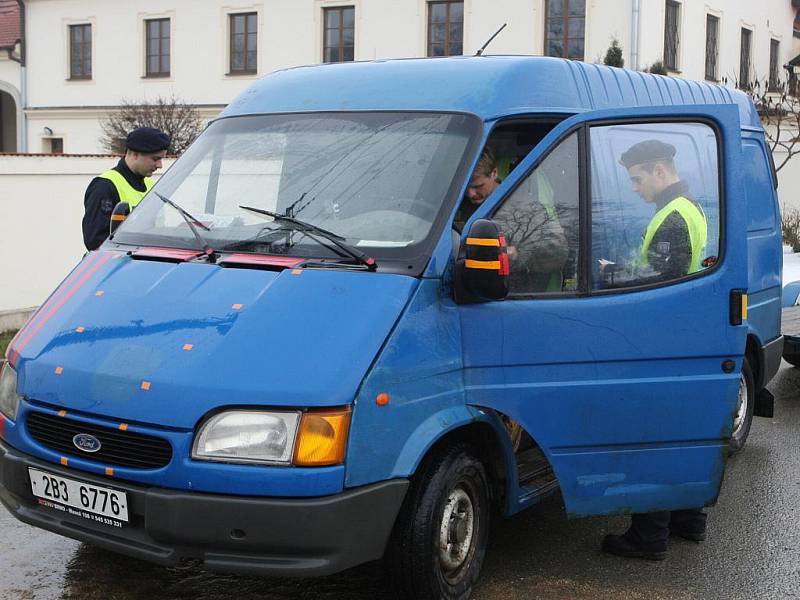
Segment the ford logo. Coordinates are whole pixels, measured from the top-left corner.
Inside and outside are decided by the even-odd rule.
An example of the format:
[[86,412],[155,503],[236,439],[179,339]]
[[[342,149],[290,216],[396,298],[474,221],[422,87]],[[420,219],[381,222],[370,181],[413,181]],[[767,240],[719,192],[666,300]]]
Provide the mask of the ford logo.
[[81,433],[74,436],[72,441],[75,447],[82,451],[90,453],[95,453],[101,449],[101,442],[95,437],[89,434]]

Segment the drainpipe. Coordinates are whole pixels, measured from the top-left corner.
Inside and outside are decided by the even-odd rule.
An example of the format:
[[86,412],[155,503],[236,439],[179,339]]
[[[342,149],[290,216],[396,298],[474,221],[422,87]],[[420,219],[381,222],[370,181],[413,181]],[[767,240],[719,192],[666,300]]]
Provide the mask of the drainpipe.
[[27,73],[26,60],[27,56],[26,43],[27,39],[26,30],[25,7],[24,0],[17,0],[20,10],[20,31],[21,35],[20,46],[20,63],[21,109],[21,132],[20,139],[21,143],[18,151],[24,153],[28,153],[28,127],[26,111],[28,102],[27,95]]
[[631,54],[630,67],[635,70],[639,70],[639,47],[641,0],[632,0],[631,29]]

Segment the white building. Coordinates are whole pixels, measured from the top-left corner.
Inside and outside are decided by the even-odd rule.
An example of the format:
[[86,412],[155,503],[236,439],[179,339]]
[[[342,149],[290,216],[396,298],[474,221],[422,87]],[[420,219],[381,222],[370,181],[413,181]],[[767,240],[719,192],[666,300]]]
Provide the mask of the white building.
[[[786,79],[783,67],[793,56],[793,26],[796,10],[789,0],[404,0],[25,0],[26,74],[20,75],[19,64],[0,55],[0,98],[15,112],[19,130],[18,148],[32,152],[101,153],[99,121],[125,99],[136,101],[173,96],[198,107],[205,118],[212,118],[253,80],[277,69],[332,60],[359,60],[451,54],[474,54],[504,22],[508,25],[489,46],[487,53],[560,55],[593,62],[602,60],[613,38],[620,42],[626,67],[643,69],[661,60],[674,76],[722,81],[734,86],[743,80]],[[17,0],[0,0],[0,4],[17,4]],[[0,150],[16,150],[5,144]]]

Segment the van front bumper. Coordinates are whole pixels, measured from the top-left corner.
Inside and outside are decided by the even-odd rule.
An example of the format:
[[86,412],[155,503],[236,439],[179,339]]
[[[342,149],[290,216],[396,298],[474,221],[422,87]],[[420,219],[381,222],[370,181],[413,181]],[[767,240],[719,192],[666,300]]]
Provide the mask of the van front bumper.
[[[174,566],[186,560],[200,560],[209,571],[278,576],[318,576],[331,574],[381,557],[408,487],[408,480],[398,479],[357,488],[332,496],[299,499],[238,496],[189,492],[141,486],[66,468],[30,457],[0,442],[0,501],[21,521],[59,534],[140,559],[167,566]],[[128,495],[129,522],[119,529],[40,505],[31,491],[28,466],[68,478],[123,491]]]

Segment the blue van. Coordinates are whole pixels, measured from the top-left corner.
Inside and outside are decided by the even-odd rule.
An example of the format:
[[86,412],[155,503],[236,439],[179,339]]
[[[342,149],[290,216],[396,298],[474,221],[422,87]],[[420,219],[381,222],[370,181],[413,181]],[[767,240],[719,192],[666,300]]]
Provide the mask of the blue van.
[[[716,502],[729,452],[743,445],[754,413],[768,413],[770,396],[762,389],[779,367],[782,339],[779,333],[781,245],[774,176],[758,115],[745,94],[724,87],[551,58],[485,56],[325,65],[269,74],[238,97],[171,168],[103,246],[82,260],[11,343],[0,383],[0,499],[20,521],[163,566],[194,558],[213,571],[290,576],[325,575],[384,556],[398,591],[409,598],[467,598],[481,570],[492,514],[513,515],[559,489],[569,517],[700,507]],[[705,220],[696,268],[666,276],[641,261],[642,238],[655,211],[620,160],[634,145],[654,141],[674,153],[674,172]],[[500,183],[460,224],[457,220],[471,177],[489,147]]]

